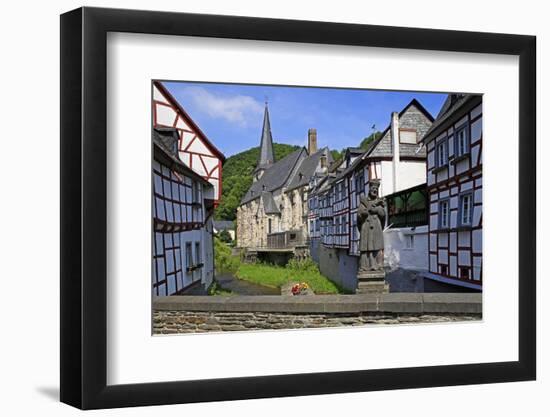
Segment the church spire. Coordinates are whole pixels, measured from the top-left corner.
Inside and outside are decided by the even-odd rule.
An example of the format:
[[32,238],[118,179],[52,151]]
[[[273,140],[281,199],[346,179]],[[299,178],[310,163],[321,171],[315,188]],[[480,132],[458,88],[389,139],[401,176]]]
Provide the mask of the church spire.
[[271,132],[269,116],[267,102],[266,100],[265,107],[263,125],[261,138],[260,149],[260,153],[256,170],[257,171],[266,169],[274,163],[274,157],[272,136]]

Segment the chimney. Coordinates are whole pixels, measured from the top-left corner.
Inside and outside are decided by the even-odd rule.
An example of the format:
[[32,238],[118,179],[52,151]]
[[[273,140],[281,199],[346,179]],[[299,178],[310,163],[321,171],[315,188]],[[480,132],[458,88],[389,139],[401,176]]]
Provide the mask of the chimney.
[[317,132],[315,128],[310,128],[308,131],[308,151],[309,155],[311,155],[317,152]]
[[400,159],[400,151],[399,146],[400,142],[399,135],[399,116],[397,112],[392,112],[391,119],[391,135],[393,155],[392,166],[392,177],[393,183],[392,192],[394,193],[399,190],[398,185],[398,175]]

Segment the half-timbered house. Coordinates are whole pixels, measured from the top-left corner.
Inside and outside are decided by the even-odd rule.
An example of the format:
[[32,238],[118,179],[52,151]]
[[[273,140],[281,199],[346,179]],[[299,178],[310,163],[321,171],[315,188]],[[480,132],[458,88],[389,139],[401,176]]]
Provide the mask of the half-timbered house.
[[214,275],[214,263],[212,232],[212,214],[214,207],[214,188],[211,183],[192,170],[180,160],[179,144],[179,132],[174,128],[154,128],[153,133],[153,185],[152,206],[153,228],[152,251],[152,291],[154,296],[162,296],[191,293],[204,293],[212,282]]
[[449,94],[431,128],[423,139],[427,149],[427,184],[429,193],[430,209],[429,234],[429,272],[426,276],[431,279],[480,290],[482,286],[482,99],[481,95],[459,94]]
[[225,157],[206,136],[184,109],[161,82],[153,81],[153,127],[158,128],[174,128],[178,134],[178,151],[181,161],[199,175],[211,183],[214,189],[214,204],[217,205],[222,196],[222,167]]
[[[392,113],[389,124],[377,139],[372,142],[366,150],[349,148],[340,164],[332,168],[327,179],[319,182],[310,194],[310,218],[320,220],[320,233],[313,235],[310,244],[313,259],[318,259],[321,272],[345,288],[351,290],[355,289],[358,258],[359,231],[357,225],[357,209],[360,196],[367,193],[370,179],[380,180],[380,196],[383,197],[426,183],[426,151],[421,141],[433,122],[433,117],[415,98],[399,112]],[[424,232],[426,240],[428,235]]]

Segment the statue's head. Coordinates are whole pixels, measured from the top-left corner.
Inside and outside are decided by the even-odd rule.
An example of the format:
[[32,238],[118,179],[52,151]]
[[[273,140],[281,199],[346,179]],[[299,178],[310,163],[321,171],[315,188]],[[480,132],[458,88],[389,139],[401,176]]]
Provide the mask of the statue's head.
[[380,182],[378,179],[374,179],[369,181],[369,197],[372,198],[378,198],[379,194],[379,190]]

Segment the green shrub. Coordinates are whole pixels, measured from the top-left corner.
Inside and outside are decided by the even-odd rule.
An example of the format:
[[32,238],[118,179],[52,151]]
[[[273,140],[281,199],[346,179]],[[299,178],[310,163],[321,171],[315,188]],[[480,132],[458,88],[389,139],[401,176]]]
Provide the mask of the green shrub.
[[302,259],[291,258],[287,264],[285,268],[297,271],[303,271],[316,273],[320,272],[318,267],[316,263],[309,257]]
[[232,256],[232,252],[231,248],[224,243],[218,238],[214,236],[214,246],[215,268],[218,273],[236,273],[240,265],[239,257],[235,256]]

